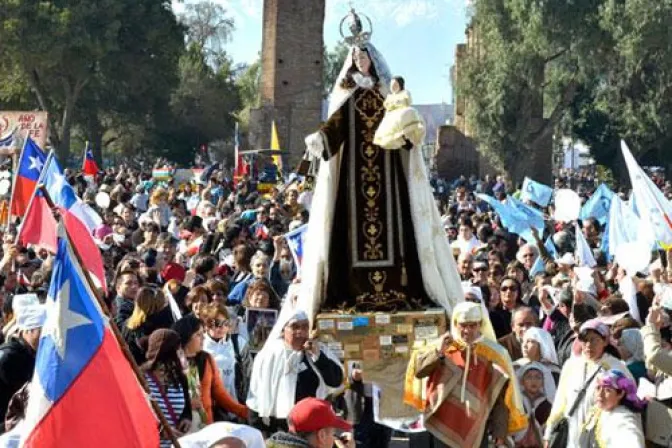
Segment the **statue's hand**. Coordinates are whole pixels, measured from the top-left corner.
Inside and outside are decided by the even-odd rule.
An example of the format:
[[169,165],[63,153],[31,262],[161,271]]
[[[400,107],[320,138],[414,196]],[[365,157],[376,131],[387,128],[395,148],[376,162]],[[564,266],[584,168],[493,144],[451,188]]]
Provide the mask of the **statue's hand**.
[[309,160],[313,160],[321,158],[324,152],[324,143],[322,134],[319,131],[309,135],[305,138],[306,148],[306,155],[308,156]]

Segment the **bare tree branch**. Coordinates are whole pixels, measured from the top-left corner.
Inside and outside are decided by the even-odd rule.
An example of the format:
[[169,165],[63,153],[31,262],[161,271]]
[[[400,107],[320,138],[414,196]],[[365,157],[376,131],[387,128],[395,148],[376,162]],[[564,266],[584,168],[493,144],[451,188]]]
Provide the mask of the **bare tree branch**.
[[544,60],[544,64],[547,64],[560,57],[569,51],[567,50],[569,49],[565,48],[552,55]]

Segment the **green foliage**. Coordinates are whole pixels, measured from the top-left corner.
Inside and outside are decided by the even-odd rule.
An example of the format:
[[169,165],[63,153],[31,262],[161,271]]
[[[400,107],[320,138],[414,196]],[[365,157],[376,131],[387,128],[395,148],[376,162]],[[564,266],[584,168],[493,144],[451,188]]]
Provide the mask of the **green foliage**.
[[226,64],[228,58],[225,50],[225,46],[229,41],[234,28],[234,20],[227,15],[226,9],[219,4],[209,1],[202,1],[195,3],[189,3],[185,4],[185,12],[180,18],[182,23],[186,26],[187,30],[188,42],[195,44],[203,50],[207,62],[217,68],[222,64]]
[[523,0],[475,0],[473,24],[477,41],[464,64],[459,67],[457,89],[466,101],[468,124],[481,150],[495,166],[517,180],[530,165],[520,161],[530,160],[537,143],[554,133],[564,132],[587,143],[597,162],[620,173],[619,141],[624,138],[641,158],[651,164],[664,164],[672,162],[672,153],[666,150],[672,142],[672,55],[669,50],[672,39],[672,0],[584,0],[577,2],[562,0],[531,1]]
[[207,144],[211,141],[233,137],[234,127],[234,112],[240,108],[240,100],[234,81],[230,63],[222,64],[217,72],[207,64],[203,50],[196,43],[192,43],[179,62],[179,73],[180,81],[178,87],[171,95],[170,104],[171,115],[168,126],[164,126],[158,131],[157,142],[157,155],[169,158],[178,162],[187,163],[193,159],[194,151],[202,144]]
[[338,42],[330,52],[325,45],[324,52],[323,75],[324,97],[326,98],[330,93],[348,54],[350,48],[343,42]]
[[170,92],[178,85],[177,63],[184,50],[183,29],[177,22],[171,11],[161,7],[152,12],[148,1],[144,1],[147,7],[141,7],[143,2],[129,3],[125,15],[126,19],[119,33],[119,49],[106,56],[82,94],[75,112],[75,120],[81,133],[92,142],[95,154],[101,159],[103,149],[121,153],[133,153],[151,138],[151,130],[156,127],[155,121],[162,121],[168,106]]
[[241,110],[238,112],[237,117],[241,125],[242,130],[246,131],[248,129],[251,110],[259,107],[261,100],[260,90],[261,74],[261,62],[259,58],[253,63],[248,65],[244,64],[238,67],[236,71],[235,82],[241,101]]
[[598,181],[607,184],[612,190],[616,188],[617,184],[613,173],[611,169],[602,165],[596,165],[596,177]]
[[[7,82],[2,89],[3,102],[21,102],[31,109],[39,108],[50,113],[50,139],[62,160],[67,160],[70,149],[70,137],[73,126],[92,111],[96,115],[103,115],[107,104],[113,113],[122,108],[123,104],[140,104],[139,98],[147,98],[149,91],[169,87],[177,58],[175,43],[182,41],[182,33],[167,0],[64,0],[57,2],[38,2],[26,0],[0,0],[0,40],[3,50],[3,64],[0,68],[0,74]],[[144,110],[141,105],[133,109],[140,113]],[[30,88],[31,96],[25,95]],[[87,107],[79,109],[85,102]]]
[[533,2],[521,0],[477,0],[474,5],[473,33],[477,41],[463,66],[459,68],[457,90],[467,101],[467,120],[481,151],[486,155],[494,166],[507,174],[517,183],[530,168],[535,158],[535,149],[552,135],[554,129],[559,123],[567,106],[573,99],[577,85],[589,75],[589,67],[582,67],[582,62],[590,52],[599,53],[599,46],[593,42],[596,38],[583,30],[595,22],[597,9],[595,0],[586,0],[570,7],[563,0],[551,0],[544,2]]

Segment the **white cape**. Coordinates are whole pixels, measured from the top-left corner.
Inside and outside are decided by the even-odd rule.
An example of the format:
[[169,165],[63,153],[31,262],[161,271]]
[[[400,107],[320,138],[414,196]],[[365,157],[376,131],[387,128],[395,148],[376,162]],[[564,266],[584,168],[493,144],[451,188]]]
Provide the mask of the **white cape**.
[[[400,150],[403,168],[407,181],[412,219],[424,287],[430,299],[450,313],[455,305],[464,300],[460,278],[435,202],[419,147],[408,151]],[[341,164],[341,151],[327,161],[321,162],[315,186],[307,232],[303,245],[304,251],[301,270],[301,285],[295,305],[288,299],[280,314],[279,320],[293,312],[294,308],[305,311],[312,323],[325,296],[328,271],[329,250]],[[333,115],[352,95],[357,88],[346,89],[341,86],[352,63],[355,48],[351,48],[335,83],[329,102],[328,116]],[[378,89],[386,96],[392,73],[382,55],[370,42],[365,45],[379,78]],[[323,138],[312,138],[313,142],[323,142]],[[279,329],[274,327],[274,333],[278,335]]]
[[[249,390],[246,403],[248,407],[258,413],[260,417],[274,417],[280,419],[285,419],[294,405],[300,363],[304,353],[303,351],[295,351],[287,347],[282,339],[276,338],[271,341],[270,336],[263,348],[257,355],[254,361]],[[319,384],[315,397],[321,399],[325,399],[330,389],[325,383],[318,369],[314,364],[311,356],[307,354],[306,359],[318,377]],[[339,361],[325,348],[321,352],[340,365]]]
[[[431,300],[442,307],[450,314],[456,304],[463,301],[461,282],[454,259],[447,240],[429,183],[426,168],[419,148],[414,148],[409,151],[401,150],[402,163],[407,182],[413,226],[425,291]],[[312,320],[317,314],[326,291],[331,230],[334,223],[334,210],[338,188],[341,157],[340,151],[329,160],[321,163],[317,178],[312,204],[312,208],[305,241],[301,277],[301,287],[297,304],[298,308],[305,311]]]

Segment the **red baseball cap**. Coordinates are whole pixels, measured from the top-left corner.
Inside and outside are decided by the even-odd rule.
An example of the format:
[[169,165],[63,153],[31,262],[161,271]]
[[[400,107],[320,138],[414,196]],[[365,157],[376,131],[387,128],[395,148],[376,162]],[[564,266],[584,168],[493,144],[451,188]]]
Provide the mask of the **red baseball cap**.
[[336,428],[344,431],[348,431],[352,429],[352,425],[335,414],[329,402],[312,397],[303,399],[294,406],[287,417],[290,423],[289,430],[295,433],[310,433],[326,428]]

